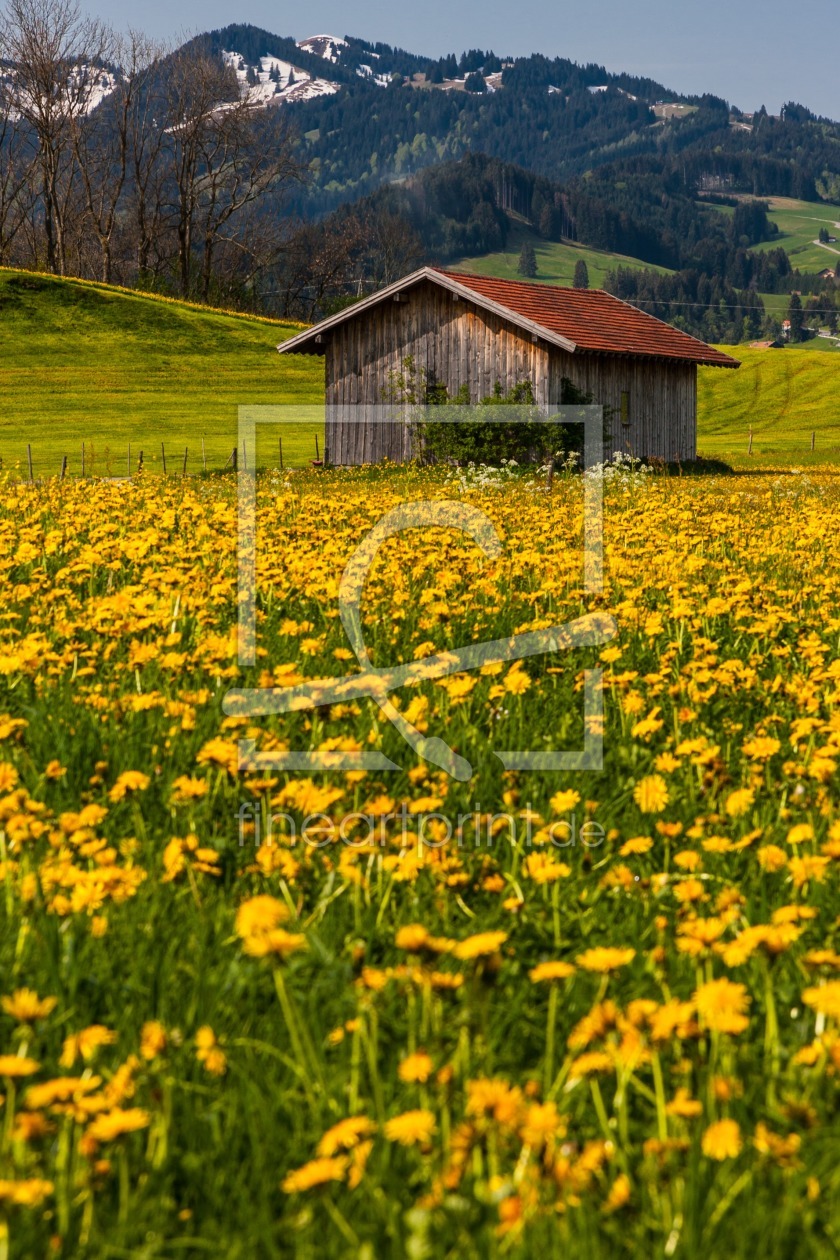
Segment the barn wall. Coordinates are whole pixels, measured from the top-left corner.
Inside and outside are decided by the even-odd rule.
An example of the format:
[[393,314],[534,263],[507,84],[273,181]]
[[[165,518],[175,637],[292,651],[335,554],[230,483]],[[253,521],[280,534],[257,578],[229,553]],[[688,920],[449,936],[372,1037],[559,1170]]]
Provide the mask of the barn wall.
[[410,456],[408,433],[403,425],[359,424],[357,412],[344,411],[346,404],[384,405],[391,373],[400,374],[405,357],[412,356],[418,369],[445,383],[452,394],[466,384],[473,403],[491,394],[498,379],[505,392],[521,380],[531,380],[538,403],[549,406],[549,355],[546,345],[539,345],[491,313],[482,311],[463,301],[454,301],[451,293],[427,282],[412,289],[404,302],[385,301],[356,320],[348,320],[333,331],[325,351],[327,420],[325,442],[330,462],[342,464],[377,462],[385,458],[400,460]]
[[[592,395],[596,403],[613,410],[607,420],[611,436],[607,444],[607,455],[619,450],[641,457],[658,457],[668,461],[693,459],[696,455],[696,421],[697,369],[695,364],[651,359],[634,359],[601,355],[568,354],[551,349],[550,394],[552,399],[560,398],[562,377],[567,377],[579,388]],[[629,426],[621,423],[621,398],[624,391],[629,393]]]
[[[328,459],[335,464],[356,464],[405,459],[411,456],[411,437],[405,422],[386,425],[359,423],[358,404],[380,407],[387,402],[390,373],[399,374],[406,356],[412,356],[417,367],[447,385],[451,394],[467,384],[473,403],[492,393],[497,380],[505,392],[522,380],[531,380],[537,402],[544,407],[559,405],[563,376],[593,396],[594,402],[614,409],[607,451],[624,450],[640,456],[657,456],[668,460],[693,458],[696,452],[696,365],[567,353],[543,343],[539,344],[494,314],[479,309],[429,281],[411,289],[400,302],[386,301],[334,328],[325,349],[327,421],[325,443]],[[630,426],[623,426],[620,414],[622,390],[630,395]]]

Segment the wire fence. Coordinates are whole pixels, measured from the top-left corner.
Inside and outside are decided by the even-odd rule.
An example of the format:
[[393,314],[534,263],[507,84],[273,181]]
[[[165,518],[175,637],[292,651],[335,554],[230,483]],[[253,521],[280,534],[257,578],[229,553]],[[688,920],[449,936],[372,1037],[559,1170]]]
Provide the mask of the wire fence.
[[[260,471],[274,469],[281,471],[323,466],[323,438],[316,433],[303,435],[278,436],[274,445],[261,444],[258,450],[248,450],[247,443],[223,445],[217,437],[209,445],[204,435],[194,446],[162,442],[156,443],[128,442],[122,451],[113,445],[84,441],[76,448],[65,453],[39,453],[34,443],[26,443],[25,453],[10,457],[0,453],[0,474],[5,473],[13,478],[31,481],[50,479],[126,479],[142,474],[171,476],[222,475],[250,469]],[[226,459],[219,451],[227,451]]]

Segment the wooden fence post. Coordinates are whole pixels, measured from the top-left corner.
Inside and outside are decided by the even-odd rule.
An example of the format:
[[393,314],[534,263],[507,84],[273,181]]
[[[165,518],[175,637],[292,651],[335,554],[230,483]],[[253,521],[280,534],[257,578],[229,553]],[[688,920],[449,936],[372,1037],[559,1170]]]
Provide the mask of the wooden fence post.
[[60,476],[61,480],[65,479],[66,472],[67,468],[68,458],[65,453],[63,457],[62,462]]
[[143,453],[142,448],[139,453],[138,468],[138,473],[142,472],[143,468]]
[[31,483],[34,480],[33,471],[31,444],[27,444],[27,453],[28,461],[29,479]]
[[815,449],[815,441],[816,435],[815,431],[812,431],[811,444],[811,452],[813,453]]
[[320,456],[318,438],[317,433],[315,436],[315,440],[316,460],[320,460]]
[[207,460],[206,456],[205,439],[203,434],[202,437],[202,451],[203,469],[206,473],[207,469]]
[[188,452],[188,448],[185,447],[184,458],[183,463],[182,476],[186,476],[187,466]]
[[166,463],[166,459],[164,443],[161,441],[161,449],[163,470],[163,474],[166,475],[167,470]]
[[130,440],[128,444],[127,465],[127,476],[131,477],[131,445]]
[[748,455],[752,455],[753,438],[753,434],[750,428],[749,436]]
[[232,452],[232,459],[233,471],[236,473],[238,470],[238,446],[235,445]]
[[247,457],[246,444],[243,440],[242,449],[242,461],[243,471],[247,471]]
[[282,438],[278,438],[279,448],[279,467],[282,472],[284,467],[283,462]]
[[81,460],[81,477],[84,478],[85,476],[85,444],[83,441],[82,445]]

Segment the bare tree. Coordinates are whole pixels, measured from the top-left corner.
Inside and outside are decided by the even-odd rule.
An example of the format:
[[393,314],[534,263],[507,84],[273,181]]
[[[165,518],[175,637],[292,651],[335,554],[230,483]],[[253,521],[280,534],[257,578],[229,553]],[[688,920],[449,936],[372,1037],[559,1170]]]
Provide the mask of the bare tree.
[[130,180],[128,195],[129,216],[133,226],[137,278],[140,284],[157,277],[171,262],[175,252],[170,247],[173,212],[169,187],[171,181],[166,159],[169,145],[166,124],[168,102],[162,63],[168,50],[159,45],[150,61],[142,90],[134,94],[128,120],[128,133]]
[[32,180],[34,156],[26,134],[12,108],[8,97],[0,94],[0,265],[8,265],[12,259],[12,251],[18,238],[25,238],[25,229],[33,208],[35,197]]
[[[302,178],[302,165],[294,150],[290,128],[285,120],[272,119],[274,126],[267,126],[265,113],[261,117],[244,100],[221,112],[203,134],[201,145],[202,175],[196,209],[197,226],[201,240],[201,297],[208,302],[219,247],[245,244],[241,221],[248,211],[270,194],[275,212],[284,188],[291,182]],[[261,217],[268,228],[269,216],[265,213]]]
[[304,168],[297,155],[290,127],[276,117],[270,120],[242,97],[234,70],[199,49],[187,49],[172,60],[167,71],[168,94],[167,147],[172,170],[178,250],[179,284],[183,297],[195,292],[205,300],[209,300],[219,249],[241,249],[245,238],[242,229],[247,212],[268,196],[276,203],[289,182],[303,177]]
[[325,303],[331,298],[350,296],[356,287],[361,287],[367,238],[362,222],[357,216],[348,214],[327,224],[303,224],[291,237],[286,248],[280,273],[280,314],[310,320],[325,309]]
[[[100,275],[103,281],[111,282],[113,266],[113,239],[134,155],[133,143],[140,97],[147,92],[159,53],[157,46],[141,33],[132,30],[125,36],[113,36],[112,51],[118,67],[113,88],[95,109],[73,114],[71,120],[74,157],[78,165],[87,216],[98,243],[101,255]],[[145,131],[152,120],[147,118]],[[142,143],[149,141],[145,134]]]
[[171,58],[167,76],[166,124],[168,141],[167,150],[172,173],[176,227],[178,242],[178,268],[180,289],[183,296],[189,296],[192,289],[194,239],[200,184],[205,174],[204,155],[211,141],[222,102],[238,99],[239,91],[234,71],[215,58],[187,48]]
[[30,127],[36,141],[48,269],[59,274],[65,273],[67,214],[71,203],[74,175],[73,120],[88,111],[97,99],[97,88],[109,50],[107,32],[100,22],[83,17],[74,0],[8,0],[6,13],[0,20],[0,56],[12,67],[2,83],[3,94],[14,113]]

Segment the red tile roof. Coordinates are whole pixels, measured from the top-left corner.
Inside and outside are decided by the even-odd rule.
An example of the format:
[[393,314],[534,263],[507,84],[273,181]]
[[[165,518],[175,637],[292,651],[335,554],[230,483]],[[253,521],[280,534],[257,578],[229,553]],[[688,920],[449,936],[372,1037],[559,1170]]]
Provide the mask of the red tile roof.
[[736,368],[741,366],[736,359],[600,290],[581,290],[523,281],[513,281],[435,268],[443,275],[499,306],[575,343],[578,351],[662,358],[720,367]]

